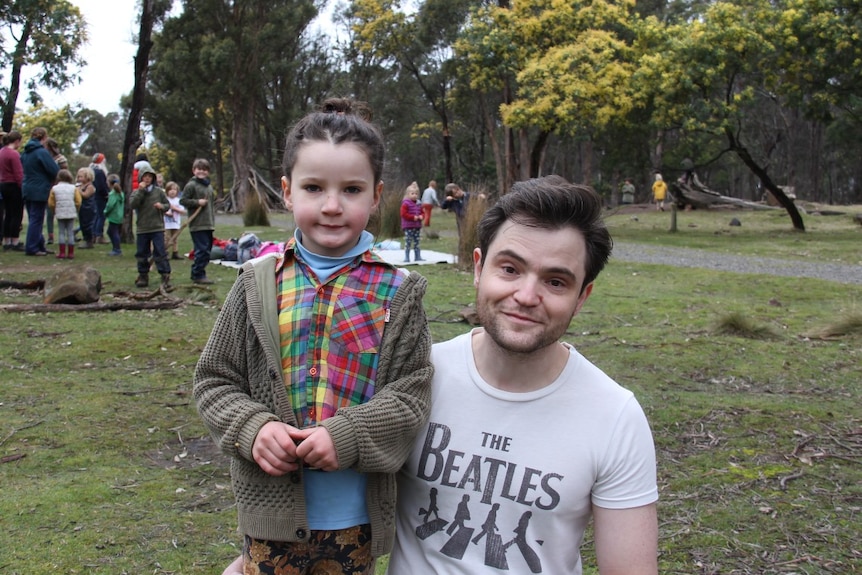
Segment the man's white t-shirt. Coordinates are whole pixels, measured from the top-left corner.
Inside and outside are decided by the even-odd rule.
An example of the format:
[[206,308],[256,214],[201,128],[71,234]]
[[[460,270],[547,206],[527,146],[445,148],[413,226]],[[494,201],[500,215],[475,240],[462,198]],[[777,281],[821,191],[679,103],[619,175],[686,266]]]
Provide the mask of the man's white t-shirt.
[[539,390],[525,393],[504,392],[491,386],[479,376],[471,349],[472,332],[433,346],[432,409],[428,425],[420,431],[411,455],[398,477],[397,537],[387,572],[391,575],[438,573],[471,575],[507,571],[514,573],[581,574],[580,545],[594,505],[612,509],[636,508],[657,501],[655,451],[648,423],[636,398],[569,346],[570,359],[556,382]]

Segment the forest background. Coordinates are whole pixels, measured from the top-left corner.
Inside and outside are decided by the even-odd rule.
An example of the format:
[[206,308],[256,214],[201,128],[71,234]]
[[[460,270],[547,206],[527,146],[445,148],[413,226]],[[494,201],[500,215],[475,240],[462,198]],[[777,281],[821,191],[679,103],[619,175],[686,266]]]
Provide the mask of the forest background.
[[[654,172],[677,178],[687,158],[707,186],[733,197],[758,200],[768,188],[789,211],[788,190],[803,200],[839,204],[860,203],[862,192],[862,9],[856,0],[632,1],[576,1],[354,0],[337,3],[331,27],[310,26],[326,3],[321,0],[140,0],[139,49],[133,69],[105,71],[109,74],[135,74],[135,89],[123,99],[123,113],[103,115],[91,109],[50,109],[41,104],[40,91],[61,89],[72,82],[82,43],[92,34],[77,7],[66,0],[25,0],[0,3],[0,24],[3,30],[0,102],[4,130],[15,128],[26,135],[35,125],[45,125],[75,165],[85,165],[97,150],[107,155],[111,169],[131,178],[130,159],[141,150],[167,179],[187,180],[194,157],[212,160],[214,184],[226,209],[241,212],[250,198],[276,204],[278,199],[254,193],[278,183],[284,132],[326,96],[343,95],[369,102],[386,136],[388,153],[386,180],[398,194],[406,181],[454,181],[498,194],[519,179],[550,173],[593,185],[614,205],[623,177],[633,178],[640,202],[647,199]],[[21,87],[21,71],[34,70],[30,84]],[[792,219],[795,228],[805,227],[800,217]]]

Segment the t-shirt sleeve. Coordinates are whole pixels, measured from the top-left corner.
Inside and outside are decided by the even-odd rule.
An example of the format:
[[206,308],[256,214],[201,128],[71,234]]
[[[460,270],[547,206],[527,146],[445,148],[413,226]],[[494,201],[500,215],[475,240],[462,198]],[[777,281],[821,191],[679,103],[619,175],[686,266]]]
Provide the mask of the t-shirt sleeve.
[[592,502],[597,506],[610,509],[625,509],[643,506],[657,501],[658,497],[655,450],[651,431],[647,419],[636,399],[632,396],[621,411],[610,442],[608,450],[600,467],[598,476],[592,491]]

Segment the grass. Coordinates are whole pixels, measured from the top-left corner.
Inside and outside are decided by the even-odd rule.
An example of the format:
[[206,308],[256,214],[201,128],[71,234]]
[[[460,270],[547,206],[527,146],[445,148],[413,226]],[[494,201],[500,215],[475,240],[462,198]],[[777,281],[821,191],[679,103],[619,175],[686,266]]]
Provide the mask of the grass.
[[[858,367],[862,361],[859,286],[808,279],[752,275],[611,261],[582,312],[573,322],[567,339],[605,371],[636,393],[651,421],[659,460],[660,571],[665,574],[859,573],[862,556],[862,423]],[[218,281],[211,289],[191,286],[188,261],[174,262],[175,295],[190,301],[177,310],[98,313],[0,313],[0,518],[0,573],[217,574],[236,554],[239,540],[225,459],[213,451],[190,397],[192,370],[235,272],[231,269],[212,265],[207,274]],[[714,251],[790,259],[859,263],[862,228],[841,216],[806,217],[807,233],[791,232],[788,219],[769,212],[681,212],[679,233],[667,234],[669,215],[644,211],[635,222],[628,213],[608,217],[616,241],[697,247]],[[431,284],[425,301],[435,341],[468,331],[458,312],[473,301],[472,276],[451,265],[419,267]],[[134,292],[133,246],[124,246],[123,258],[104,258],[107,248],[76,252],[76,263],[95,265],[103,275],[105,301]],[[70,262],[0,252],[0,279],[20,281],[41,278]],[[455,252],[454,217],[435,211],[431,226],[440,236],[423,239],[422,249]],[[716,331],[716,324],[735,315],[772,334],[766,339]],[[285,239],[292,225],[286,216],[272,215],[272,227],[253,230],[263,239]],[[38,293],[9,289],[0,292],[0,304],[37,302]],[[238,237],[243,228],[237,219],[235,225],[219,223],[217,237]],[[595,572],[589,539],[585,549],[586,573]],[[743,220],[743,227],[724,230],[733,215]],[[185,231],[180,248],[191,248]]]

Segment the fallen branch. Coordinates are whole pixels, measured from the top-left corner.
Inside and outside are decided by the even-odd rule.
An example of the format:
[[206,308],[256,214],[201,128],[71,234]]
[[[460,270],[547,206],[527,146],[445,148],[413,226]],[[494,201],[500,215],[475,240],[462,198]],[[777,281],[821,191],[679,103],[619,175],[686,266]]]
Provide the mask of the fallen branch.
[[8,280],[0,280],[0,289],[11,288],[25,290],[39,290],[44,288],[45,280],[33,280],[26,282],[20,282]]
[[0,311],[11,313],[24,313],[31,312],[35,313],[66,312],[96,312],[126,310],[138,311],[145,310],[174,309],[182,305],[183,299],[171,299],[166,301],[149,301],[97,302],[89,304],[10,304],[0,305]]
[[789,475],[781,477],[779,481],[779,486],[782,491],[787,491],[787,482],[796,479],[803,477],[803,472],[799,470],[799,472]]
[[19,428],[15,428],[5,437],[0,442],[0,447],[4,444],[13,436],[18,432],[37,426],[43,423],[43,420],[41,420],[36,422],[23,426]]
[[26,454],[15,454],[17,455],[12,455],[0,457],[0,464],[8,463],[22,459],[26,457]]

